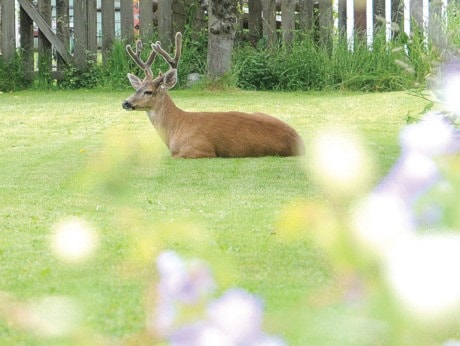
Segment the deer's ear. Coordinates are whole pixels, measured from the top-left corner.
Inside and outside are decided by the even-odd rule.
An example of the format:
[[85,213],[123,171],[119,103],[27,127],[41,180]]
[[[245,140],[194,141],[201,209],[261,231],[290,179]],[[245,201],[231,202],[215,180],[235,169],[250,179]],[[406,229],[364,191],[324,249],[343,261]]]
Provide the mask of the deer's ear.
[[167,90],[173,88],[177,82],[177,69],[171,69],[163,75],[163,77],[162,81],[160,85],[161,87]]
[[136,76],[130,73],[127,74],[129,75],[127,75],[130,82],[134,89],[139,89],[142,83],[142,80]]

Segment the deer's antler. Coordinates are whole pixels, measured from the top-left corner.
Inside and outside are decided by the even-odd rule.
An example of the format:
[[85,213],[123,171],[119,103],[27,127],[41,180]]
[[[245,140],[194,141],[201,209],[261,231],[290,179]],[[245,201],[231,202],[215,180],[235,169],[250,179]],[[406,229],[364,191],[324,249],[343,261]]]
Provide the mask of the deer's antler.
[[181,55],[182,43],[182,34],[179,32],[177,32],[175,38],[175,53],[174,58],[169,55],[161,46],[161,43],[158,41],[154,44],[151,45],[154,51],[163,57],[170,66],[171,69],[177,69],[179,61]]
[[137,40],[136,44],[136,48],[134,52],[131,46],[132,45],[127,45],[126,48],[127,52],[140,68],[142,68],[147,76],[149,77],[153,77],[153,74],[151,70],[151,66],[153,63],[157,54],[156,50],[152,50],[146,62],[143,61],[140,56],[141,53],[143,48],[143,44],[141,40]]

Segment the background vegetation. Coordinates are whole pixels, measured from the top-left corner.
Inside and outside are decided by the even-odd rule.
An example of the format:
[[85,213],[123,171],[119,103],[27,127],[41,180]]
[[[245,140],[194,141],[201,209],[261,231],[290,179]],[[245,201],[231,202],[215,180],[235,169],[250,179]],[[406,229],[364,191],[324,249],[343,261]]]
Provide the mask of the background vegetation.
[[[416,30],[408,37],[395,26],[393,33],[394,38],[389,44],[385,42],[384,28],[379,29],[374,38],[374,46],[371,51],[367,46],[364,33],[356,33],[354,49],[350,50],[346,39],[340,39],[332,44],[321,44],[315,36],[297,32],[293,44],[287,48],[280,42],[278,46],[271,50],[262,39],[255,48],[241,38],[237,38],[234,51],[233,68],[230,75],[225,76],[221,84],[252,90],[338,90],[361,91],[393,91],[414,88],[424,88],[426,84],[426,77],[430,75],[432,67],[450,55],[445,52],[455,53],[460,47],[458,42],[460,22],[458,14],[458,4],[450,4],[448,26],[444,32],[433,32],[427,40]],[[130,87],[125,78],[128,71],[141,74],[138,69],[129,59],[122,44],[118,42],[114,46],[108,64],[102,65],[99,57],[89,57],[87,64],[87,70],[82,73],[72,66],[68,67],[61,81],[57,83],[48,76],[38,76],[32,81],[27,80],[22,69],[20,52],[12,62],[6,63],[0,60],[0,91],[19,90],[30,87],[37,89],[86,89],[93,88],[122,90]],[[184,37],[184,46],[179,73],[179,88],[187,87],[187,76],[191,73],[197,73],[204,76],[206,71],[207,41],[206,32],[192,34],[186,30]],[[167,67],[161,62],[157,63],[158,69]],[[202,86],[210,85],[205,80]]]

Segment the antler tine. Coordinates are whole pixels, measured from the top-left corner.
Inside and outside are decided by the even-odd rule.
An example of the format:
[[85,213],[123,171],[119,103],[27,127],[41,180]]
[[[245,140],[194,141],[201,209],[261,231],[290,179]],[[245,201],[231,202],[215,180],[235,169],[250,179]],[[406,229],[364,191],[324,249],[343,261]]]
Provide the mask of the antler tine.
[[175,53],[174,58],[169,55],[161,46],[161,44],[158,40],[155,44],[152,44],[152,48],[165,59],[172,69],[177,69],[179,61],[181,55],[182,43],[182,34],[179,32],[177,32],[175,38]]
[[141,40],[137,40],[136,45],[136,50],[134,51],[131,46],[132,45],[127,45],[126,48],[127,52],[140,68],[142,68],[146,74],[146,75],[151,76],[153,76],[151,69],[151,65],[152,65],[157,53],[155,50],[152,50],[146,62],[143,61],[140,56],[141,53],[143,48],[143,45]]

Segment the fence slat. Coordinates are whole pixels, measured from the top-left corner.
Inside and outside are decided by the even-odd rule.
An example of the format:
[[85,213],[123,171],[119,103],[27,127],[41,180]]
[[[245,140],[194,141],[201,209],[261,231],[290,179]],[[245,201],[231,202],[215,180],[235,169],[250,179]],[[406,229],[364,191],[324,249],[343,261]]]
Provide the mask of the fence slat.
[[[65,47],[69,50],[70,37],[69,22],[69,0],[56,0],[56,35]],[[58,70],[62,70],[65,66],[65,62],[59,55],[57,58],[57,64]]]
[[88,45],[87,26],[87,0],[74,0],[74,6],[73,10],[74,20],[74,27],[75,49],[74,57],[76,66],[80,69],[84,69],[86,64],[86,53]]
[[310,0],[299,0],[299,19],[300,29],[305,32],[306,32],[310,31],[313,27],[313,10],[314,2]]
[[26,13],[23,8],[20,8],[19,21],[20,19],[20,44],[22,51],[22,64],[26,79],[30,81],[33,79],[34,67],[34,50],[33,33],[34,29],[32,20]]
[[172,0],[158,0],[158,10],[157,14],[158,18],[158,28],[159,40],[167,51],[170,49],[172,41]]
[[129,1],[125,1],[121,0],[120,3],[120,11],[121,39],[125,44],[131,43],[134,39],[134,30],[133,7],[133,3]]
[[[51,44],[47,39],[39,27],[38,38],[38,59],[39,75],[44,76],[49,75],[52,69],[52,48]],[[48,26],[51,26],[51,0],[38,0],[38,10],[40,14],[45,21]]]
[[262,8],[263,30],[263,36],[266,37],[269,46],[273,48],[275,45],[277,40],[276,25],[276,5],[275,0],[262,0]]
[[153,42],[153,0],[139,0],[140,24],[140,36],[143,41],[148,42]]
[[[67,49],[53,32],[50,27],[38,12],[36,8],[27,0],[18,0],[20,5],[31,19],[35,22],[37,26],[42,32],[45,36],[52,44],[56,50],[67,63],[70,63],[74,60],[67,50]],[[14,30],[12,35],[14,38]]]
[[4,60],[8,61],[14,57],[16,47],[15,24],[15,5],[14,1],[8,0],[3,0],[1,3],[2,8],[1,13],[1,22],[2,26],[1,35],[1,52]]
[[97,38],[97,0],[88,0],[87,11],[88,9],[87,18],[87,22],[88,44],[88,52],[94,56],[90,58],[96,57],[98,47]]
[[106,64],[108,60],[108,56],[112,45],[114,40],[115,32],[115,13],[114,0],[104,0],[101,4],[102,26],[102,53],[103,63]]
[[281,4],[282,19],[281,23],[281,27],[283,43],[287,46],[291,46],[293,39],[293,34],[295,27],[295,0],[283,0]]

